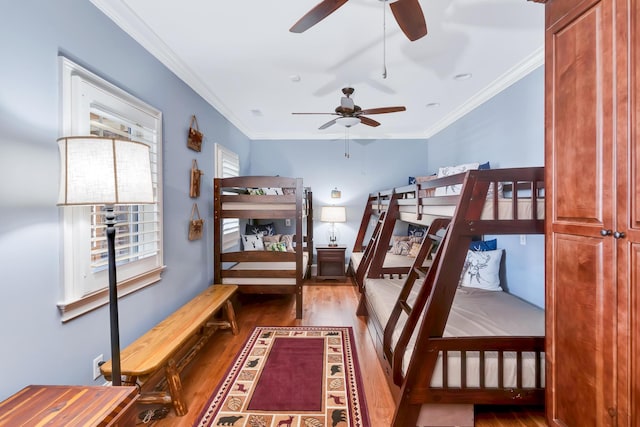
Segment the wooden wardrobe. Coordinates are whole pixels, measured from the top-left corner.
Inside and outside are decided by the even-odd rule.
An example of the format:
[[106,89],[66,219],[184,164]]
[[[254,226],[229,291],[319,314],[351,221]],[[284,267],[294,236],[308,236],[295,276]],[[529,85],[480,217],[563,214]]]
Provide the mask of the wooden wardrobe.
[[545,146],[547,195],[546,216],[546,404],[547,420],[550,426],[640,426],[639,320],[640,226],[640,154],[638,141],[640,128],[640,105],[638,97],[640,82],[640,53],[639,48],[640,2],[636,0],[546,0],[546,142]]

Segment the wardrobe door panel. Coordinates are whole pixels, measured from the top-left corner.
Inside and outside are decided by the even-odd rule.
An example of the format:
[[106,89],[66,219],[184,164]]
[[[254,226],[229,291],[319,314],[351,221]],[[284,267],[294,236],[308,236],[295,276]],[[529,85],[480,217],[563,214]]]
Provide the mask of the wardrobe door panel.
[[[552,217],[554,231],[568,231],[572,233],[597,235],[612,224],[613,175],[612,166],[614,128],[611,120],[614,109],[612,79],[613,66],[611,29],[604,24],[611,20],[611,6],[608,1],[601,1],[576,18],[563,20],[547,34],[547,76],[548,80],[547,131],[547,152],[552,153],[547,162],[548,174],[552,175]],[[573,229],[558,229],[557,226],[573,227]]]
[[616,408],[614,383],[615,375],[616,300],[615,287],[611,286],[613,271],[612,263],[604,263],[603,259],[613,250],[613,240],[570,235],[556,234],[553,242],[554,258],[558,267],[552,272],[553,286],[547,290],[549,297],[547,309],[553,313],[554,320],[547,332],[553,335],[552,347],[547,349],[547,359],[551,366],[551,384],[547,382],[547,388],[551,387],[553,393],[547,407],[551,425],[576,426],[614,426],[610,411]]
[[[630,358],[628,362],[629,373],[627,377],[630,382],[629,409],[629,426],[640,426],[640,293],[640,146],[640,15],[640,4],[633,1],[630,5],[629,58],[629,65],[630,73],[629,78],[631,114],[629,122],[630,132],[629,145],[624,147],[625,153],[620,153],[618,157],[630,160],[619,165],[619,169],[629,167],[624,176],[627,177],[628,196],[620,201],[630,204],[626,211],[626,215],[619,215],[619,222],[626,228],[626,237],[620,244],[622,253],[627,257],[618,262],[629,261],[620,264],[619,271],[624,278],[620,283],[628,293],[629,303],[628,321],[629,333],[629,352]],[[625,265],[629,266],[628,270],[623,269]]]

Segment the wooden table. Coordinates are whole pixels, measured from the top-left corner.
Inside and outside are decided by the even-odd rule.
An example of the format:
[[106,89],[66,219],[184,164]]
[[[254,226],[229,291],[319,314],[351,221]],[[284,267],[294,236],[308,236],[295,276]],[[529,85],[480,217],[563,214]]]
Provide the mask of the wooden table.
[[35,385],[30,385],[0,403],[0,426],[14,427],[21,426],[62,426],[69,427],[114,426],[123,427],[134,426],[137,422],[137,387],[131,387]]

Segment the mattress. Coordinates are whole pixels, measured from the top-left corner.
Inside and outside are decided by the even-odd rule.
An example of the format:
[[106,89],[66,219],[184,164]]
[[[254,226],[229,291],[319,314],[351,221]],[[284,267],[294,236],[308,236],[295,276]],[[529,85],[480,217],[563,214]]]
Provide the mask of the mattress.
[[228,202],[222,204],[222,211],[229,210],[268,210],[266,211],[275,210],[289,210],[296,211],[296,203],[268,203],[264,202],[260,203],[229,202]]
[[[456,205],[443,205],[441,206],[420,206],[420,213],[430,218],[443,217],[453,217]],[[507,198],[500,198],[498,201],[498,219],[503,220],[513,220],[513,199]],[[531,199],[522,198],[517,201],[518,218],[524,220],[533,219],[532,208],[533,204]],[[493,200],[486,200],[481,216],[481,220],[489,220],[494,219],[494,204]],[[415,217],[416,209],[416,205],[403,205],[399,207],[401,215],[400,218],[410,218],[409,216]],[[537,219],[541,220],[544,219],[544,199],[537,199]],[[424,223],[430,223],[430,220],[425,220]]]
[[[448,337],[487,336],[545,336],[544,310],[534,306],[508,293],[460,287],[456,293],[443,336]],[[370,305],[383,326],[387,323],[404,281],[396,279],[366,279],[364,292]],[[480,381],[478,352],[466,352],[467,387],[479,387]],[[460,368],[460,352],[448,352],[448,387],[459,387],[461,383]],[[485,361],[485,387],[497,387],[498,358],[496,352],[488,352]],[[531,353],[523,353],[523,387],[530,388],[535,387],[535,355]],[[516,387],[516,362],[515,353],[504,352],[504,387]],[[407,369],[415,346],[417,331],[416,327],[403,358],[403,373]],[[439,356],[430,386],[435,387],[442,387],[442,362]],[[392,338],[393,345],[397,342],[402,327],[406,321],[406,316],[402,315]],[[412,306],[419,290],[417,282],[408,299],[408,304]],[[542,369],[543,378],[544,382],[544,369]]]
[[[265,277],[253,278],[230,277],[221,279],[223,284],[250,285],[267,285],[271,284],[284,285],[296,285],[296,278],[273,278]],[[296,262],[279,262],[243,262],[235,264],[230,270],[296,270]],[[303,254],[303,266],[307,266],[309,261],[309,254],[305,251]]]

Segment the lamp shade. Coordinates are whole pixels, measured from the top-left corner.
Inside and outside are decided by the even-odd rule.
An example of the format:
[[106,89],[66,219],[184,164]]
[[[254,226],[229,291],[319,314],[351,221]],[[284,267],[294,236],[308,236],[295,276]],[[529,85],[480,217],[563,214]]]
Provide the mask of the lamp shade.
[[333,223],[338,222],[346,222],[346,208],[343,206],[325,206],[321,208],[321,216],[320,220],[323,222],[329,222]]
[[154,203],[149,148],[146,144],[123,139],[86,136],[88,137],[65,137],[58,139],[61,162],[61,169],[58,205],[94,205],[139,204]]
[[336,123],[345,127],[351,127],[355,125],[360,123],[360,118],[351,116],[345,116],[347,117],[342,117],[335,119]]

